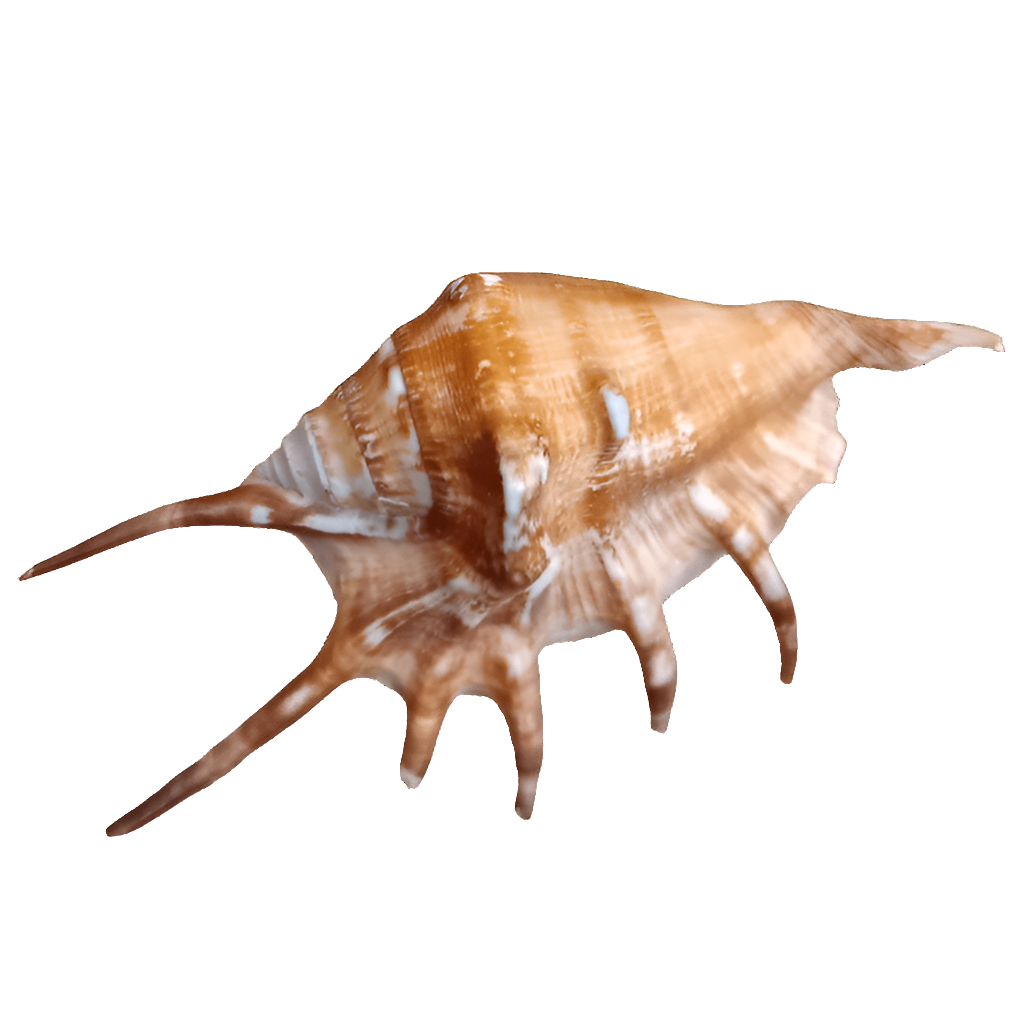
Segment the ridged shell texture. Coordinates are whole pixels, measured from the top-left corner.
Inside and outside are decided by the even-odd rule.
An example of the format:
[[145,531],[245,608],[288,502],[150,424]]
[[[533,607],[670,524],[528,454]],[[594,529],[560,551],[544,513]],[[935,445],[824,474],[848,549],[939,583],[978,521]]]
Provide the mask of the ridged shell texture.
[[798,502],[816,483],[833,481],[846,444],[837,430],[834,373],[855,366],[906,370],[959,346],[1002,348],[997,336],[969,326],[864,318],[796,301],[727,307],[684,300],[617,284],[540,274],[470,274],[451,283],[426,313],[395,331],[364,366],[300,421],[273,454],[232,491],[170,505],[138,517],[32,568],[24,579],[158,530],[189,525],[228,524],[285,530],[299,537],[317,561],[338,600],[338,617],[322,650],[307,669],[209,753],[108,829],[111,836],[134,830],[220,777],[351,677],[375,677],[403,695],[409,712],[400,774],[413,787],[425,774],[445,712],[459,693],[485,694],[496,701],[508,722],[519,775],[516,809],[525,818],[532,813],[543,751],[538,655],[545,645],[622,628],[638,650],[655,730],[666,730],[676,685],[676,661],[662,610],[664,600],[726,553],[736,562],[761,597],[779,633],[782,681],[792,679],[798,649],[794,605],[768,549]]

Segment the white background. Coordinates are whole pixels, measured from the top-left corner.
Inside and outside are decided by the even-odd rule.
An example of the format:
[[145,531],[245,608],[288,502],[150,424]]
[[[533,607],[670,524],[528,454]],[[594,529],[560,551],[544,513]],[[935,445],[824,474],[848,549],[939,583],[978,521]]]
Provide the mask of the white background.
[[[702,5],[438,4],[54,4],[5,4],[0,28],[0,326],[3,348],[2,930],[0,1009],[10,1021],[411,1021],[1018,1021],[1022,1020],[1024,715],[1019,633],[1022,322],[1020,41],[996,4]],[[379,683],[353,681],[217,784],[131,836],[107,840],[102,829],[225,736],[313,657],[333,620],[330,592],[302,547],[288,535],[223,528],[167,532],[25,584],[14,580],[29,565],[142,510],[234,485],[400,324],[422,312],[451,278],[470,271],[542,270],[611,280],[726,304],[795,297],[864,314],[972,323],[1004,335],[1008,352],[959,351],[910,374],[852,371],[836,379],[848,452],[835,487],[815,488],[772,549],[797,603],[802,647],[794,685],[782,687],[771,622],[736,567],[722,562],[667,603],[682,679],[668,735],[650,733],[638,662],[622,633],[548,649],[541,655],[547,752],[533,821],[515,817],[512,749],[498,708],[480,697],[455,702],[423,786],[410,793],[398,779],[405,706]]]

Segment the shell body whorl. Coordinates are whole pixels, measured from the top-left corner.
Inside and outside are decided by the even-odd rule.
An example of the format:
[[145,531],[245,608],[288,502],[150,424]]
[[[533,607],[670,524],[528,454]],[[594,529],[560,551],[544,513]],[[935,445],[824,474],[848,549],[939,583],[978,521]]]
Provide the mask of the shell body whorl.
[[492,696],[508,720],[520,780],[516,808],[526,818],[532,811],[543,746],[537,655],[546,644],[623,628],[639,652],[655,730],[666,729],[676,684],[676,664],[661,602],[725,553],[735,560],[770,612],[779,637],[783,681],[791,680],[797,654],[793,604],[768,548],[797,503],[816,483],[833,480],[846,444],[837,431],[834,373],[857,365],[904,370],[959,346],[1001,347],[997,337],[975,328],[866,318],[793,301],[726,308],[614,284],[538,274],[473,274],[454,280],[424,314],[395,331],[369,360],[287,435],[280,448],[233,490],[156,509],[38,565],[25,576],[36,575],[162,528],[217,523],[283,529],[299,537],[321,567],[338,601],[338,617],[322,651],[307,669],[222,743],[108,830],[109,835],[132,831],[216,779],[351,677],[373,676],[402,693],[409,710],[401,777],[414,787],[426,771],[445,711],[460,692]]

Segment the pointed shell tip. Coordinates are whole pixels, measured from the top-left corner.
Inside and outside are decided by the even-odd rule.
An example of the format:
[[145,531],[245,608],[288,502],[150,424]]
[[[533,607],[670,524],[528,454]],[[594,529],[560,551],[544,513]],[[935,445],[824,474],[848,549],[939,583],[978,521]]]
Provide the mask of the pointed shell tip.
[[518,816],[524,820],[529,820],[532,815],[537,791],[538,773],[525,773],[520,776],[515,809]]

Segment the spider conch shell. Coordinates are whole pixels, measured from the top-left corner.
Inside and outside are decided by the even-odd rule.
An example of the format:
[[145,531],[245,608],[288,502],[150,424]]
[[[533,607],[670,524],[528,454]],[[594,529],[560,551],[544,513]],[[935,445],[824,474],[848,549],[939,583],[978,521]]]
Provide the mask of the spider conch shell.
[[402,694],[409,714],[400,775],[413,788],[425,774],[446,709],[461,692],[494,698],[508,722],[519,775],[516,811],[526,819],[532,812],[543,750],[538,654],[548,644],[622,628],[638,650],[655,730],[667,728],[676,682],[676,662],[661,603],[725,553],[734,559],[764,602],[779,635],[782,681],[792,680],[798,649],[793,601],[768,549],[797,503],[816,483],[833,481],[846,444],[836,429],[835,373],[856,365],[902,371],[961,346],[1003,348],[997,335],[965,325],[872,319],[790,300],[728,307],[685,300],[618,284],[541,274],[473,274],[454,281],[424,314],[394,332],[367,363],[297,424],[278,449],[235,489],[162,507],[126,522],[35,566],[23,578],[41,574],[159,530],[196,525],[235,525],[288,531],[302,540],[327,578],[338,603],[337,619],[321,651],[305,670],[220,744],[107,830],[110,836],[133,831],[210,784],[352,677],[374,677]]

